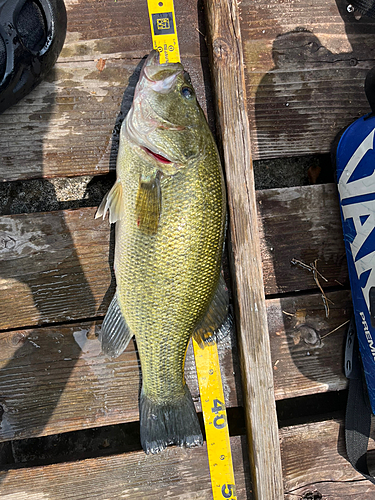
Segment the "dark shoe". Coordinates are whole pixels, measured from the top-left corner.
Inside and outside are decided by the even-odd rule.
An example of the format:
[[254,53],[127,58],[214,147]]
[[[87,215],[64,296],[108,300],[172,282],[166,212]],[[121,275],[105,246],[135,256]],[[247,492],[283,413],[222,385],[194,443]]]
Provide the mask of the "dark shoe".
[[17,102],[32,90],[44,77],[54,65],[61,50],[65,39],[67,22],[66,10],[63,0],[0,0],[0,113]]

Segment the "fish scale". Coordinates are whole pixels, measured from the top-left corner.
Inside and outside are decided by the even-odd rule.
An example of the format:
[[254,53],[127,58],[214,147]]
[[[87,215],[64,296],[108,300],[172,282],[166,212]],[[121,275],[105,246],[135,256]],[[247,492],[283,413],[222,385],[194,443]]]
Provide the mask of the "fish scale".
[[[157,402],[161,401],[165,391],[165,384],[169,382],[168,397],[177,401],[183,394],[183,363],[187,345],[195,325],[210,303],[219,278],[222,243],[222,182],[218,171],[216,182],[202,183],[202,177],[207,176],[205,165],[202,160],[196,168],[187,168],[163,186],[162,213],[156,235],[149,235],[141,233],[135,223],[135,197],[137,190],[133,180],[133,190],[129,189],[124,199],[124,224],[119,226],[116,237],[116,262],[119,304],[130,330],[134,332],[141,361],[143,385],[146,392]],[[129,147],[122,157],[132,178],[138,179],[142,169],[142,165]],[[130,174],[124,173],[119,176],[125,185],[132,182],[124,178]],[[181,215],[184,214],[185,230],[181,230]],[[134,176],[131,166],[132,161],[139,175]],[[168,345],[173,343],[173,351],[166,355]],[[141,257],[139,266],[137,255],[139,251]],[[166,363],[160,363],[160,359],[165,359]],[[171,289],[170,281],[175,285]]]

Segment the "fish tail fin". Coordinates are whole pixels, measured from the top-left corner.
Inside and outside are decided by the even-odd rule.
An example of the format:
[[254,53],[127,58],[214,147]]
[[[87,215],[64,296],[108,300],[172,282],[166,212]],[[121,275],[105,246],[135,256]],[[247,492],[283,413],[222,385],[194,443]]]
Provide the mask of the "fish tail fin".
[[155,404],[142,390],[140,398],[140,434],[142,447],[147,454],[154,454],[160,452],[169,445],[175,445],[188,447],[201,446],[203,443],[203,438],[200,426],[190,392],[185,384],[185,393],[182,398],[173,403]]

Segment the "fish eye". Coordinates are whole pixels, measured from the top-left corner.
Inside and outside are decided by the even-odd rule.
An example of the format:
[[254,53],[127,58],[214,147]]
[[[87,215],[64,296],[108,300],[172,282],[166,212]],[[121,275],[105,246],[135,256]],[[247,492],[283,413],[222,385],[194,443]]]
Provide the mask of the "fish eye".
[[186,86],[185,86],[181,88],[181,92],[182,96],[188,99],[191,99],[193,97],[193,93],[192,89]]

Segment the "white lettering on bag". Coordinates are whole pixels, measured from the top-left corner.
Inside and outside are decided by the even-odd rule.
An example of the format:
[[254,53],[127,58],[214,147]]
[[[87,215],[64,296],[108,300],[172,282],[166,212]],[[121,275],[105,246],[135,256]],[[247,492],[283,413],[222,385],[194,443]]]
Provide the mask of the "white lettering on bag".
[[[368,279],[362,288],[363,295],[366,302],[367,307],[370,313],[370,301],[369,294],[371,287],[375,286],[375,233],[371,234],[375,226],[375,200],[369,200],[365,201],[359,201],[356,203],[342,204],[342,211],[344,220],[352,219],[356,234],[352,242],[349,242],[358,279],[359,281],[364,272],[369,273]],[[352,175],[365,155],[368,151],[374,149],[374,139],[375,129],[373,129],[359,146],[350,159],[341,175],[338,185],[338,187],[342,203],[349,198],[356,196],[365,195],[375,191],[375,162],[374,168],[367,177],[362,178],[349,182]],[[366,253],[363,248],[366,243]]]

